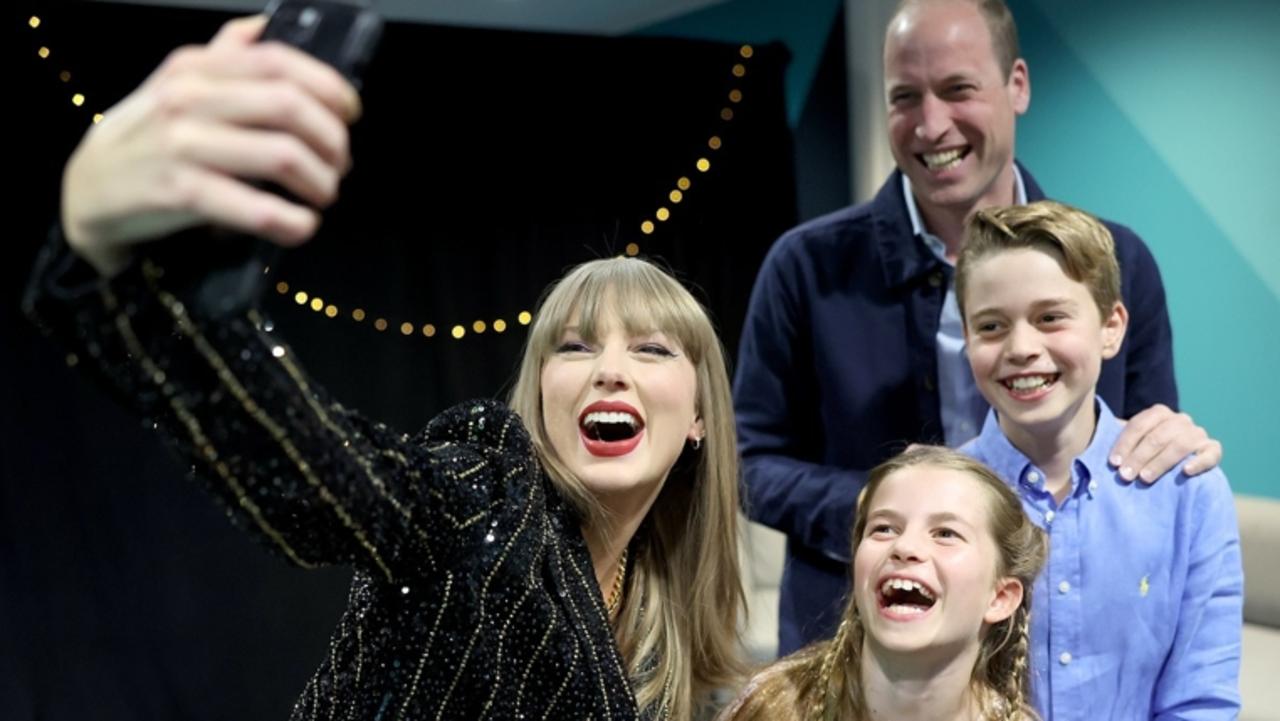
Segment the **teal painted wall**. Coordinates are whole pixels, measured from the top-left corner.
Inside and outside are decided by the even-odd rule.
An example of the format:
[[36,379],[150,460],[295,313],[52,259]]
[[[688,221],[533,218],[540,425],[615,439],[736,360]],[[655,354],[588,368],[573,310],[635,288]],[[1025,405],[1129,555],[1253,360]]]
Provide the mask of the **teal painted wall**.
[[1019,125],[1018,153],[1051,195],[1131,226],[1146,239],[1160,265],[1167,290],[1175,338],[1175,361],[1182,406],[1226,446],[1224,467],[1236,492],[1280,498],[1280,475],[1264,456],[1280,429],[1280,285],[1280,179],[1280,4],[1271,0],[1222,0],[1212,3],[1159,0],[1074,0],[1011,0],[1032,78],[1032,109]]

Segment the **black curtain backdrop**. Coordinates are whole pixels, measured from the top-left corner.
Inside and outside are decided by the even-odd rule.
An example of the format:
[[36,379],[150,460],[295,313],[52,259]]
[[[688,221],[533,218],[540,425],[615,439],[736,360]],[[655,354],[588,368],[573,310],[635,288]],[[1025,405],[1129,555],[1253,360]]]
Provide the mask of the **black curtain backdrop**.
[[[524,335],[516,314],[533,309],[542,288],[576,262],[624,252],[630,242],[672,267],[712,309],[728,349],[735,349],[745,303],[759,263],[772,240],[796,220],[791,143],[784,116],[782,74],[788,57],[782,47],[758,47],[744,60],[737,45],[645,38],[604,38],[391,24],[365,85],[366,116],[352,134],[356,166],[316,242],[285,257],[271,280],[289,283],[289,294],[268,293],[267,312],[314,376],[344,402],[404,430],[414,430],[443,408],[471,397],[501,397],[513,376]],[[18,85],[7,104],[11,186],[0,301],[4,415],[0,433],[0,719],[282,719],[327,647],[327,636],[345,600],[346,570],[298,571],[239,535],[140,421],[122,412],[69,366],[65,352],[39,336],[17,312],[21,286],[56,211],[60,169],[92,117],[136,86],[173,46],[207,40],[226,16],[212,13],[89,3],[18,2],[9,14],[5,42],[6,76]],[[335,319],[293,302],[297,289],[337,306]],[[692,182],[677,205],[667,197],[682,175]],[[468,327],[461,341],[449,336],[456,323]],[[672,211],[668,221],[654,219],[660,205]],[[640,232],[646,218],[657,225],[652,236]],[[362,323],[349,318],[357,306],[368,314]],[[479,318],[490,327],[480,335],[470,325]],[[694,167],[698,157],[711,161],[705,174]],[[507,332],[494,333],[493,320],[505,319]],[[83,108],[70,103],[77,91],[87,97]],[[428,321],[438,329],[430,339],[420,329]],[[378,316],[390,322],[385,332],[372,327]]]

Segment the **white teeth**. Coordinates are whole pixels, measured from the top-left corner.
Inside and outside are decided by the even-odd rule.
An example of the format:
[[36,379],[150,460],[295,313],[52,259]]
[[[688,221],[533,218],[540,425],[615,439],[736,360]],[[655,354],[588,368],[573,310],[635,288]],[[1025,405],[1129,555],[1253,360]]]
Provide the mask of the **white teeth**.
[[926,153],[921,155],[927,167],[932,170],[945,169],[953,166],[960,161],[962,154],[962,149],[954,149],[937,153]]
[[629,413],[621,412],[591,412],[586,415],[583,420],[584,425],[592,424],[607,423],[617,424],[626,423],[634,428],[637,424],[637,419]]
[[889,611],[899,615],[917,615],[925,613],[927,609],[918,606],[898,605],[892,605],[887,607]]
[[1049,384],[1052,381],[1050,376],[1041,375],[1039,376],[1021,376],[1008,380],[1008,386],[1016,390],[1029,390],[1036,389]]
[[891,589],[911,591],[913,590],[930,600],[934,600],[934,595],[924,586],[918,582],[906,579],[896,578],[885,579],[881,587],[881,594],[886,593]]

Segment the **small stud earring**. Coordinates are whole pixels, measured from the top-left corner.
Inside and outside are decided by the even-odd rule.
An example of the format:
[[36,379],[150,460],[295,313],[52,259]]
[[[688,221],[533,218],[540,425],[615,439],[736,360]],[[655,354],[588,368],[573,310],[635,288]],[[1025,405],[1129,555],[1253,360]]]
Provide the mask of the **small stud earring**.
[[702,438],[698,437],[693,440],[692,445],[694,450],[700,450],[702,443]]

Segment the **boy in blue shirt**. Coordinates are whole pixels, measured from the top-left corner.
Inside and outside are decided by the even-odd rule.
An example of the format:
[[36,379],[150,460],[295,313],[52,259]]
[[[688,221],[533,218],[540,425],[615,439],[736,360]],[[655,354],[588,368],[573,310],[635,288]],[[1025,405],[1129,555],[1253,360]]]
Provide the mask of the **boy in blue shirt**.
[[1026,512],[1049,533],[1049,560],[1034,589],[1031,628],[1032,692],[1044,721],[1115,719],[1229,719],[1237,717],[1243,582],[1233,499],[1224,475],[1217,469],[1189,479],[1177,467],[1153,485],[1129,485],[1108,465],[1107,455],[1123,425],[1094,391],[1102,361],[1119,351],[1127,325],[1112,237],[1103,225],[1084,212],[1048,201],[978,211],[970,222],[957,266],[956,293],[965,328],[966,350],[976,382],[991,407],[981,434],[962,449],[995,469],[1020,495]]

